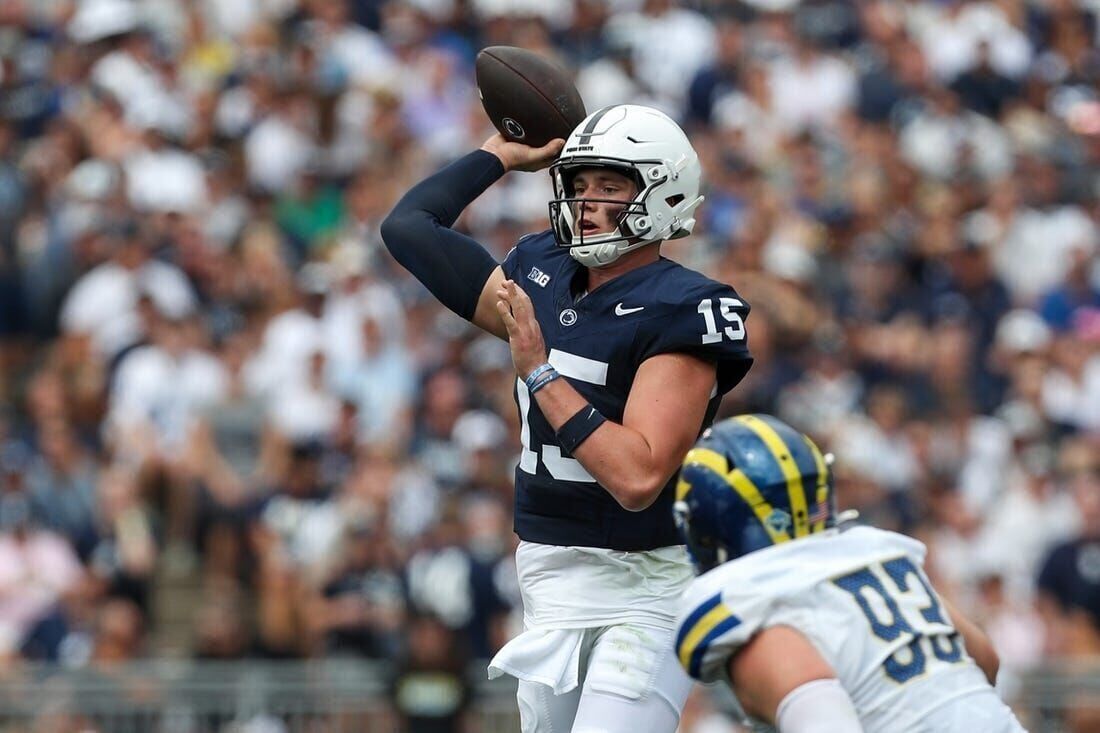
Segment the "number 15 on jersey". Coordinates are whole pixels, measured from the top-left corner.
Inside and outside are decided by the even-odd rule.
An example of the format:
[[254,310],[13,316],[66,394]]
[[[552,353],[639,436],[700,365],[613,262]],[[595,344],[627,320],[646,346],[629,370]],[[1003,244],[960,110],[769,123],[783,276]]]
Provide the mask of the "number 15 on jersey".
[[716,318],[713,298],[705,298],[698,305],[697,312],[701,314],[704,320],[706,329],[702,336],[702,344],[706,345],[720,342],[724,337],[734,342],[745,338],[745,328],[743,320],[737,309],[743,307],[743,302],[738,299],[730,297],[719,297],[717,306],[718,316],[722,319],[723,327],[719,330],[718,318]]

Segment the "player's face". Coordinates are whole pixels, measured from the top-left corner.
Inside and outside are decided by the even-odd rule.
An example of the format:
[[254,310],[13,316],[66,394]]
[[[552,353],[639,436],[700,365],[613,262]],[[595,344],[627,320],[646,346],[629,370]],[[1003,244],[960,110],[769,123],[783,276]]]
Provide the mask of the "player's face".
[[618,217],[625,207],[612,202],[616,201],[629,202],[637,195],[637,185],[628,177],[610,169],[592,168],[579,171],[574,177],[572,196],[578,198],[605,200],[601,202],[592,201],[578,202],[574,204],[574,217],[585,237],[589,237],[614,231],[618,226]]

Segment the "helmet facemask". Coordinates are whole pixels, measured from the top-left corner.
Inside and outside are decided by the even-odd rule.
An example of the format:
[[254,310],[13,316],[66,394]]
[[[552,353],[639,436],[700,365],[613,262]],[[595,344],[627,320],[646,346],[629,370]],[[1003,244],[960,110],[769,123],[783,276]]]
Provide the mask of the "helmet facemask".
[[[658,160],[632,161],[602,157],[589,159],[575,157],[567,161],[554,164],[550,170],[556,196],[549,204],[550,221],[559,246],[569,247],[574,258],[588,266],[609,264],[625,253],[652,243],[688,234],[680,231],[681,219],[661,213],[656,216],[650,211],[649,201],[654,190],[668,182],[670,175],[666,164]],[[632,200],[570,196],[574,175],[582,169],[607,168],[633,181],[638,190]],[[586,236],[578,221],[578,214],[585,204],[613,205],[621,208],[616,217],[617,227],[611,231]],[[666,208],[680,205],[685,197],[681,195],[665,203]]]
[[[679,126],[668,116],[654,109],[635,105],[613,105],[593,113],[574,130],[567,141],[560,158],[550,169],[555,198],[550,202],[550,219],[558,246],[567,247],[575,260],[588,267],[608,266],[625,253],[652,243],[688,236],[695,225],[694,212],[703,199],[699,194],[701,168],[695,151]],[[608,169],[624,175],[635,183],[638,193],[629,201],[577,196],[573,185],[574,177],[583,169]],[[620,207],[613,231],[586,234],[579,225],[580,209],[585,203]]]

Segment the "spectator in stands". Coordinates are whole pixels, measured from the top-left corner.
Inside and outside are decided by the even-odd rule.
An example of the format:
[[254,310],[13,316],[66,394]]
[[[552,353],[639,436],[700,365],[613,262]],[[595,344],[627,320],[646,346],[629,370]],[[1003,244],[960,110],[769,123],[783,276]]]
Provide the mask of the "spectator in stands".
[[460,733],[472,729],[467,720],[467,710],[471,704],[472,691],[466,679],[465,666],[470,658],[465,654],[458,634],[441,621],[430,615],[418,615],[411,618],[408,629],[408,650],[391,683],[393,705],[398,719],[398,730],[404,733]]
[[31,511],[39,525],[56,532],[66,538],[82,559],[87,557],[96,541],[97,502],[95,493],[99,470],[91,456],[77,441],[70,426],[62,420],[53,420],[41,426],[37,436],[40,455],[28,469],[26,479]]
[[0,640],[6,649],[23,649],[23,653],[36,658],[56,659],[59,646],[67,631],[63,602],[68,595],[76,592],[85,580],[85,571],[79,559],[64,537],[36,525],[27,498],[21,493],[6,493],[0,500],[0,517],[4,518],[0,531]]
[[1070,492],[1075,502],[1080,519],[1081,529],[1076,537],[1055,547],[1044,562],[1038,580],[1041,608],[1048,623],[1047,629],[1057,654],[1083,656],[1100,652],[1100,457],[1095,441],[1085,438],[1077,438],[1065,444],[1058,460],[1058,479],[1064,491]]
[[318,636],[317,647],[325,654],[354,654],[377,659],[396,659],[403,650],[406,617],[405,600],[406,592],[396,549],[382,526],[376,526],[368,519],[362,518],[347,527],[342,554],[344,560],[322,587],[319,594],[310,602],[308,614],[311,632]]

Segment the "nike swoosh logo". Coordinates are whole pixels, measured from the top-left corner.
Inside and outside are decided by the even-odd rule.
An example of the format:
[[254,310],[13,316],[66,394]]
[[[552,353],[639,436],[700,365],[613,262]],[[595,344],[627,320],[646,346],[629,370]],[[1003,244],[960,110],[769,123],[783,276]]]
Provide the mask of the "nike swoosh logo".
[[637,312],[644,310],[644,306],[642,306],[631,308],[624,308],[623,303],[619,302],[616,306],[614,311],[617,316],[622,316]]

